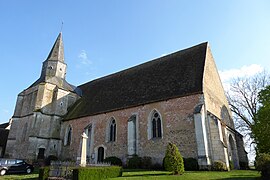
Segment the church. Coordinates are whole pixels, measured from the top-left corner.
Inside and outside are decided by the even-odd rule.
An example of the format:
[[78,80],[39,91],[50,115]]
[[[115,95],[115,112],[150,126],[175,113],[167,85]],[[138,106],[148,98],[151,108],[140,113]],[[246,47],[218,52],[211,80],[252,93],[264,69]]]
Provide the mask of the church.
[[116,156],[126,163],[128,158],[134,155],[151,157],[153,162],[161,164],[165,155],[166,147],[170,141],[176,145],[184,158],[196,158],[201,169],[209,168],[216,161],[223,161],[229,168],[229,163],[233,162],[235,168],[240,168],[241,163],[248,161],[243,144],[242,135],[235,130],[230,109],[222,85],[208,42],[196,45],[104,77],[93,80],[78,86],[70,85],[65,78],[67,65],[64,58],[64,47],[61,32],[57,38],[47,58],[43,63],[40,77],[30,86],[18,94],[16,105],[6,147],[5,156],[32,160],[43,159],[50,156],[55,156],[62,160],[69,160],[76,161],[81,158],[82,138],[82,132],[88,136],[86,150],[88,163],[94,164],[103,161],[105,157]]

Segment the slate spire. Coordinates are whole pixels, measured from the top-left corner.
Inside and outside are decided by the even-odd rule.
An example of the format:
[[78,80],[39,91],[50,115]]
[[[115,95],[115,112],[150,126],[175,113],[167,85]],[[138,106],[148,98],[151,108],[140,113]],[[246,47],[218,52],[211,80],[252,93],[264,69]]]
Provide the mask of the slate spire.
[[60,32],[50,52],[46,60],[54,60],[64,62],[64,47],[62,37],[62,32]]

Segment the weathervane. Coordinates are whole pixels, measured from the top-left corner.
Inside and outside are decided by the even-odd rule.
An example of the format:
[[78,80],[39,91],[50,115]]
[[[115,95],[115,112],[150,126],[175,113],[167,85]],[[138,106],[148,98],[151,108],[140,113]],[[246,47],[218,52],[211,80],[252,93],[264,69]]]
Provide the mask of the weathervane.
[[62,20],[60,32],[62,32],[64,22]]

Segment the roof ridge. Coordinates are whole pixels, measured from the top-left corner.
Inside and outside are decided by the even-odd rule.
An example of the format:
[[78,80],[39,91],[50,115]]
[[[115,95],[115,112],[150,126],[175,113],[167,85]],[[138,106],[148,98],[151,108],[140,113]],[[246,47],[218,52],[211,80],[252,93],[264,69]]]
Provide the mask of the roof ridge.
[[115,72],[114,73],[103,76],[96,79],[91,80],[80,85],[77,86],[79,87],[84,86],[84,85],[98,81],[100,81],[104,79],[110,78],[119,74],[129,71],[133,69],[137,69],[137,68],[146,64],[150,64],[156,61],[160,60],[164,58],[168,58],[169,57],[185,51],[191,50],[192,49],[197,48],[201,46],[205,46],[207,47],[209,43],[210,42],[206,41],[199,44],[195,45],[194,46],[179,50],[163,56],[149,60],[149,61],[141,63],[131,67],[129,67],[126,69],[125,69]]

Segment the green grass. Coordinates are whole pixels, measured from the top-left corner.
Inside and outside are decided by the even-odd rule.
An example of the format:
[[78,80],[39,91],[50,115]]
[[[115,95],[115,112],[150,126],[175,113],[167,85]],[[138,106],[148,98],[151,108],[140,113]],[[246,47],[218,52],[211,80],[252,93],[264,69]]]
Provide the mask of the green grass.
[[33,173],[31,174],[10,174],[2,176],[0,176],[0,179],[3,180],[1,179],[6,180],[18,180],[22,179],[29,180],[37,180],[39,175],[37,174],[39,173]]
[[[123,175],[123,177],[115,178],[110,179],[113,180],[125,180],[125,179],[129,180],[137,179],[142,180],[140,179],[145,179],[172,180],[259,180],[261,175],[257,172],[259,171],[251,170],[235,170],[228,172],[224,172],[202,171],[188,171],[181,175],[175,176],[177,175],[169,175],[172,173],[165,171],[156,171],[134,170],[124,170]],[[38,173],[36,170],[33,174],[29,174],[29,175],[24,174],[10,175],[0,176],[0,180],[12,179],[17,179],[34,180],[38,179]]]
[[37,168],[35,168],[33,173],[29,174],[22,174],[24,173],[18,174],[7,174],[3,176],[0,176],[0,180],[22,180],[20,179],[29,180],[37,180],[39,175],[39,169]]
[[123,173],[123,177],[116,178],[112,178],[112,180],[117,180],[117,179],[121,180],[130,179],[154,179],[165,180],[169,179],[174,180],[174,179],[179,180],[258,180],[260,179],[260,175],[257,171],[251,170],[235,170],[228,172],[224,172],[204,171],[188,171],[186,172],[182,175],[170,175],[170,173],[165,171],[128,171],[128,170]]

